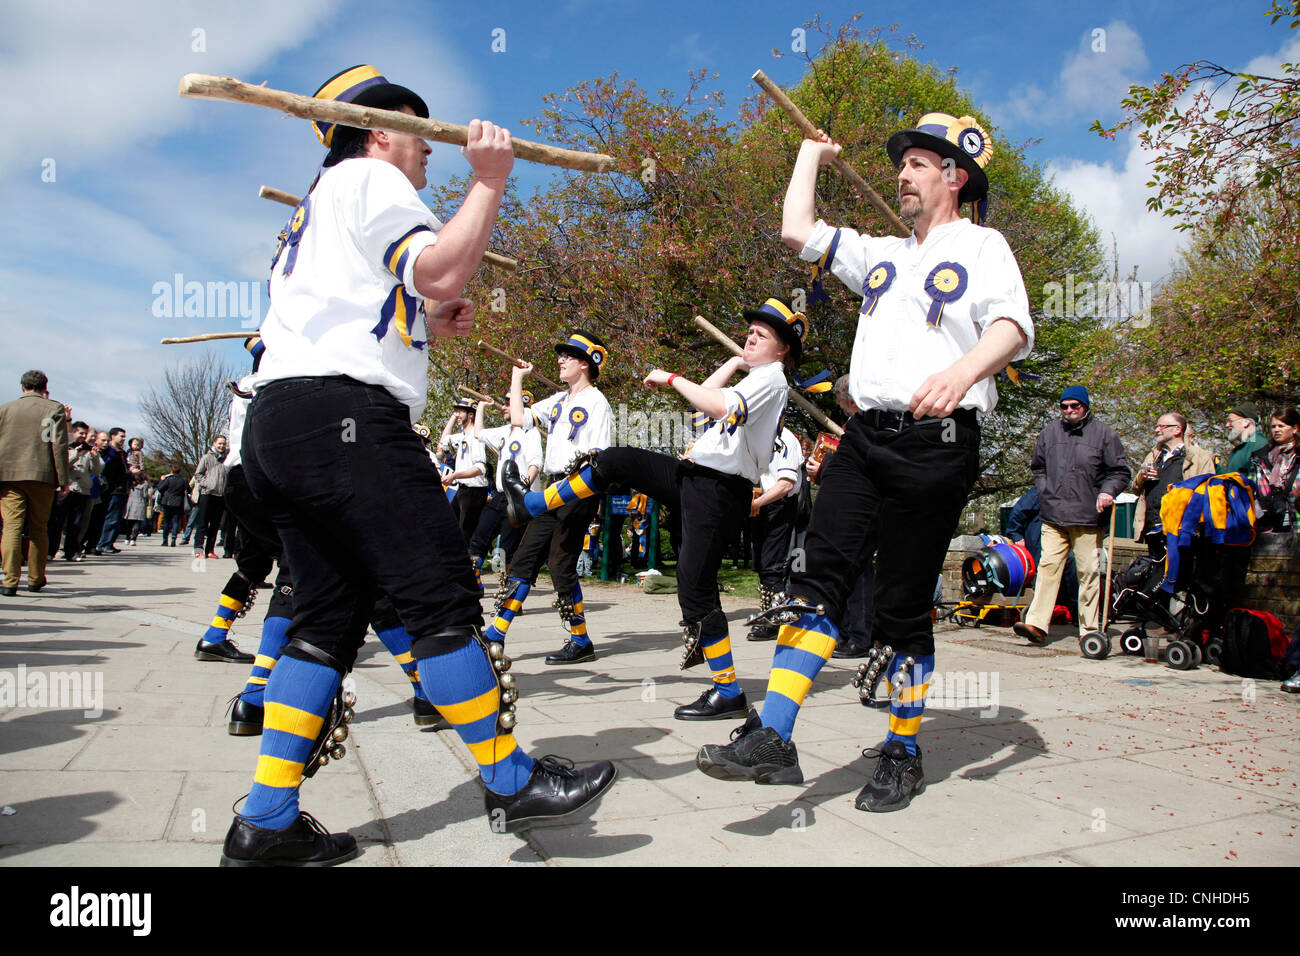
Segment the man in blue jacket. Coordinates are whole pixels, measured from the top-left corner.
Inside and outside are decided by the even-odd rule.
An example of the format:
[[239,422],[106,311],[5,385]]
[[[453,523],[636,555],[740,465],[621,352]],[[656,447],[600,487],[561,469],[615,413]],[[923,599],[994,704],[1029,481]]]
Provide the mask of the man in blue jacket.
[[1079,575],[1079,635],[1100,629],[1099,556],[1113,498],[1128,486],[1131,474],[1124,448],[1115,430],[1091,415],[1089,394],[1083,385],[1073,385],[1064,390],[1060,399],[1061,420],[1050,424],[1040,433],[1031,466],[1039,495],[1042,522],[1041,561],[1035,584],[1035,595],[1024,622],[1015,624],[1014,632],[1035,644],[1044,645],[1067,555],[1073,551]]

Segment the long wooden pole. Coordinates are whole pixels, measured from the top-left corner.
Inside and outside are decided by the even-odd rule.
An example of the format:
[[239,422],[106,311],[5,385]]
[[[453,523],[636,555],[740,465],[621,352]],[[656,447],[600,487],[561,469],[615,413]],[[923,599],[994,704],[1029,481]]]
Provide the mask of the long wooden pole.
[[[828,431],[837,436],[841,436],[845,433],[842,428],[827,418],[820,410],[795,388],[787,386],[788,396]],[[735,355],[743,355],[743,350],[729,336],[701,316],[696,316],[694,320],[696,325],[729,350]]]
[[[855,186],[862,194],[886,219],[899,235],[906,236],[912,231],[895,212],[863,178],[843,158],[837,157],[830,163]],[[752,74],[752,78],[792,120],[806,138],[818,139],[818,130],[789,98],[761,69]]]
[[492,405],[497,405],[496,400],[490,396],[468,386],[461,385],[457,388],[462,392],[482,402],[486,402]]
[[161,339],[160,344],[181,344],[230,339],[245,339],[258,334],[258,330],[254,329],[244,330],[245,331],[207,333],[193,336],[165,338]]
[[[301,197],[279,189],[263,185],[259,189],[259,197],[280,203],[288,206],[295,207],[301,202]],[[483,262],[503,269],[508,272],[515,272],[519,265],[515,259],[487,250],[482,257]]]
[[[522,367],[526,363],[522,360],[481,340],[477,343],[479,348],[492,353],[518,367]],[[534,365],[534,369],[530,374],[537,379],[555,391],[567,391],[566,387],[555,382],[538,372]]]
[[[410,134],[426,140],[464,146],[468,141],[468,127],[420,117],[398,111],[369,108],[341,102],[316,98],[246,83],[233,77],[191,73],[181,77],[178,92],[182,97],[211,99],[251,104],[277,110],[304,119],[317,120],[366,129],[378,129]],[[584,172],[605,172],[613,168],[614,158],[606,154],[588,153],[512,138],[514,155],[520,159]]]

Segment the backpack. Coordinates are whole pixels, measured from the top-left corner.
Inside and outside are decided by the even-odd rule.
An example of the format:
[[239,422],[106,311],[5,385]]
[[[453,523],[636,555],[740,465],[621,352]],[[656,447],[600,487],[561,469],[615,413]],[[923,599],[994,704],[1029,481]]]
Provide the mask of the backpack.
[[1218,665],[1221,672],[1249,678],[1275,679],[1287,648],[1288,638],[1280,621],[1272,613],[1236,608],[1228,612],[1224,622],[1224,630]]

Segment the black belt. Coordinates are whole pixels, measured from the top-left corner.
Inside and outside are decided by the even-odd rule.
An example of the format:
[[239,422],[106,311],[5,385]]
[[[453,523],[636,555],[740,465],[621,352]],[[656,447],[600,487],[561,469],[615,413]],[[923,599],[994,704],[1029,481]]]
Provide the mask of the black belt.
[[958,408],[947,417],[924,417],[917,420],[910,411],[897,411],[885,409],[872,409],[860,412],[856,415],[865,423],[878,430],[901,432],[909,427],[939,424],[952,420],[969,427],[977,425],[978,421],[977,412],[972,409]]

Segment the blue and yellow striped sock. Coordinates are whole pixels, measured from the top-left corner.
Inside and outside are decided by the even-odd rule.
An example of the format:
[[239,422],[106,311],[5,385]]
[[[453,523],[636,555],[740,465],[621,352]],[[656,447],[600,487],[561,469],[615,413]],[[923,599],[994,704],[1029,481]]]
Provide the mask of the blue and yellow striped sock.
[[702,636],[701,645],[706,661],[712,673],[713,684],[723,698],[734,698],[742,694],[735,671],[729,632],[724,631],[720,636]]
[[400,624],[395,627],[376,631],[379,638],[401,667],[411,683],[416,698],[427,701],[427,697],[421,685],[416,662],[411,652],[411,636]]
[[571,640],[577,645],[588,648],[591,644],[587,631],[582,591],[580,585],[575,584],[572,592],[571,599],[574,607],[573,616],[568,623]]
[[500,704],[500,694],[494,670],[483,647],[473,639],[469,644],[451,653],[418,659],[422,683],[429,699],[447,721],[453,725],[478,764],[481,778],[488,789],[500,795],[512,795],[524,787],[533,771],[534,761],[520,749],[511,732],[499,732],[497,722]]
[[596,476],[592,465],[585,465],[574,475],[566,479],[556,482],[542,492],[528,492],[525,498],[526,507],[531,515],[536,516],[557,509],[575,501],[592,497],[602,492],[603,485]]
[[[917,753],[917,735],[925,707],[925,700],[934,670],[934,654],[915,657],[913,666],[903,683],[900,697],[892,702],[890,708],[889,729],[885,744],[895,740],[903,742],[910,756]],[[895,655],[887,671],[887,688],[892,695],[894,688],[893,680],[906,655]]]
[[270,675],[281,655],[284,646],[287,642],[287,631],[291,622],[289,618],[268,616],[264,619],[259,646],[255,658],[247,683],[240,696],[244,702],[262,708],[265,688]]
[[244,606],[244,602],[224,592],[219,599],[219,606],[213,619],[203,636],[202,640],[207,643],[218,643],[227,639],[229,635],[229,631],[234,621]]
[[471,560],[473,562],[475,579],[475,583],[481,597],[484,593],[484,589],[481,575],[481,571],[484,561],[484,557],[472,557]]
[[264,729],[253,786],[240,815],[256,826],[269,829],[282,829],[295,821],[298,815],[298,791],[304,766],[340,683],[340,674],[331,667],[290,657],[279,661],[266,688]]
[[507,582],[508,587],[507,596],[500,609],[485,632],[488,642],[504,642],[511,623],[516,615],[521,609],[524,601],[531,588],[530,584],[522,579],[508,577]]
[[821,668],[832,656],[838,630],[828,617],[811,612],[800,617],[794,624],[783,625],[780,630],[761,718],[762,725],[776,730],[783,740],[789,741],[802,703]]

